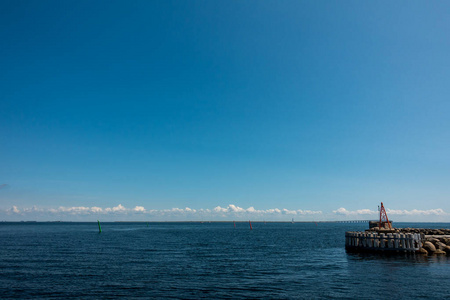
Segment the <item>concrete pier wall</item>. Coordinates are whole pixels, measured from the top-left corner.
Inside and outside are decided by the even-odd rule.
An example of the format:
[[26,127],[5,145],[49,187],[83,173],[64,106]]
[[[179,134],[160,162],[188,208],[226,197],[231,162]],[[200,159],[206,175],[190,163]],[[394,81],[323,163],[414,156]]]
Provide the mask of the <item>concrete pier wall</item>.
[[423,235],[416,233],[388,233],[366,232],[346,232],[345,237],[345,246],[347,250],[352,251],[386,251],[409,252],[417,252],[422,246]]

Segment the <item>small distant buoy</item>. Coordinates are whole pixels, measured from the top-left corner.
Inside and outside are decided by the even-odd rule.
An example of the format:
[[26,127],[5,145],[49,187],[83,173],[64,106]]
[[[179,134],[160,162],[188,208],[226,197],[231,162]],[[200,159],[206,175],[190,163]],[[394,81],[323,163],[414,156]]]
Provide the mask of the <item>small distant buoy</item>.
[[236,227],[235,221],[234,220],[233,223],[235,229]]
[[249,219],[250,230],[252,230],[252,225],[250,220]]
[[99,220],[98,221],[99,233],[103,232],[102,231]]
[[149,227],[149,223],[147,221],[147,227]]

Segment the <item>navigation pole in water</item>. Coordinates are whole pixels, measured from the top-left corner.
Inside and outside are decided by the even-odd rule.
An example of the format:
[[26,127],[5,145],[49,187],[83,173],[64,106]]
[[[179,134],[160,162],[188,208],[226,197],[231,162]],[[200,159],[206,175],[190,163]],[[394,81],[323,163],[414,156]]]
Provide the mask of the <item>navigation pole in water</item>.
[[99,220],[98,221],[99,233],[103,232],[102,231]]

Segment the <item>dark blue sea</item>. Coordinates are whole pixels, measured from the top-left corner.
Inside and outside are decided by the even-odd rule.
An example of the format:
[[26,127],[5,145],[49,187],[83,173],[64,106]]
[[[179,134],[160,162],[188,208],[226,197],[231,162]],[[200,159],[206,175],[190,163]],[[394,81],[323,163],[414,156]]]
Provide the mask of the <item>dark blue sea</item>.
[[[102,223],[103,232],[99,235],[97,223],[2,223],[0,225],[0,298],[71,298],[94,299],[102,298],[229,299],[303,299],[311,298],[384,299],[442,299],[450,297],[450,257],[426,257],[415,255],[396,255],[392,256],[347,254],[344,249],[345,231],[365,230],[369,224],[361,223],[254,223],[252,231],[247,223],[222,223],[148,223]],[[397,227],[450,228],[450,224],[418,224],[396,223]]]

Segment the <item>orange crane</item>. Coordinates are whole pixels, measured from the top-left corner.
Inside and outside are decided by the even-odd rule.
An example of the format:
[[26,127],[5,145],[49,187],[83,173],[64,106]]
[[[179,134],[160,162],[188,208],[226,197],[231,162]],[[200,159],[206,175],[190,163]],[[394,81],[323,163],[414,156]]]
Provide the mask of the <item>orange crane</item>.
[[380,213],[379,224],[379,228],[386,228],[386,224],[388,224],[388,228],[391,229],[392,229],[391,224],[389,221],[388,217],[385,210],[383,203],[381,201]]

